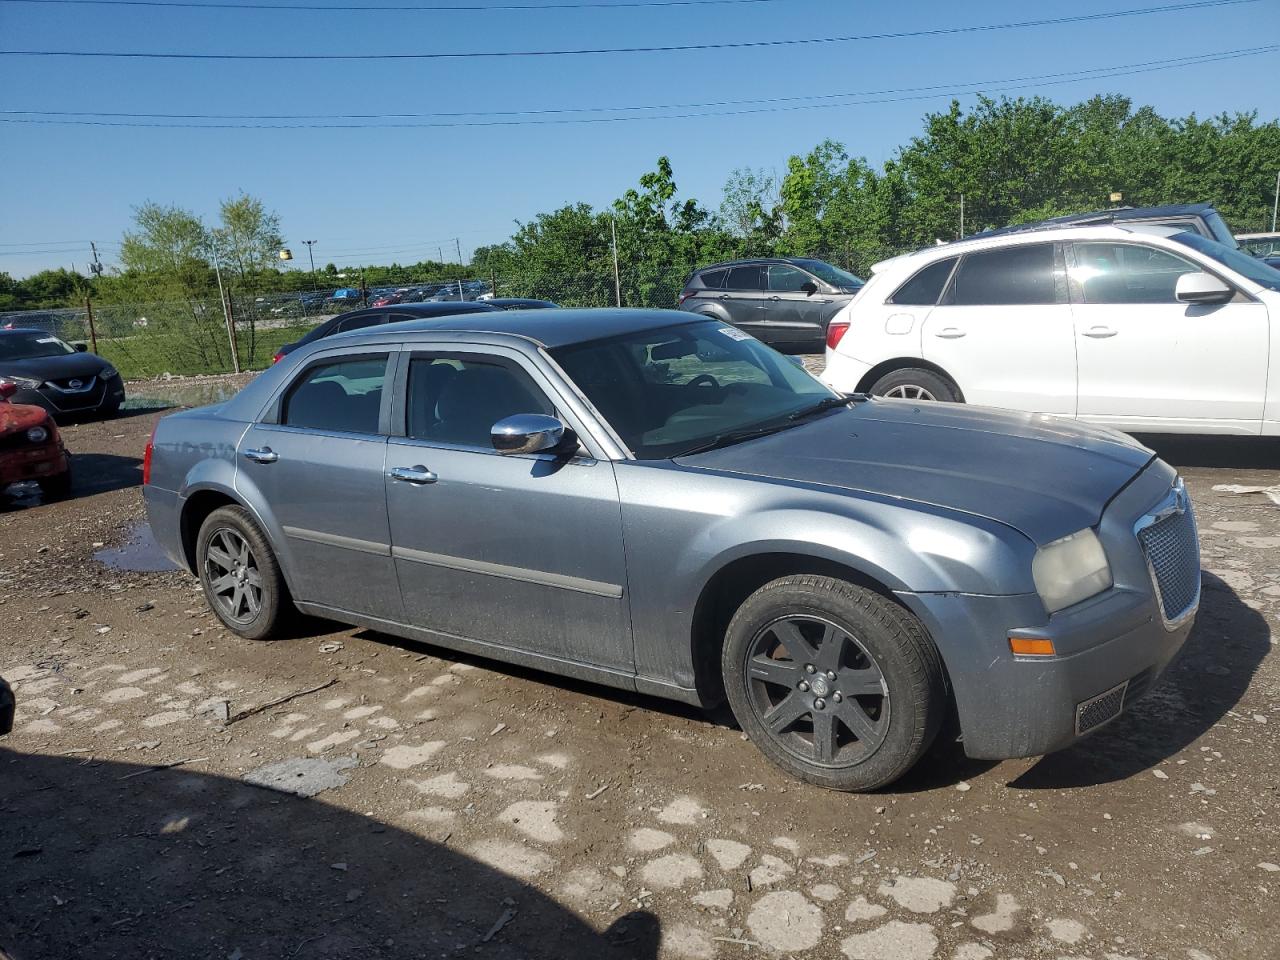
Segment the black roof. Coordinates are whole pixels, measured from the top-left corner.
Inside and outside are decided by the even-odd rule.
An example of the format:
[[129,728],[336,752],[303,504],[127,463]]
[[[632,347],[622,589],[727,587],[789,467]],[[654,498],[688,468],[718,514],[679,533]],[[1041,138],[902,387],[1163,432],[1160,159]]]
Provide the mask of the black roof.
[[1149,207],[1122,207],[1060,216],[981,232],[970,237],[991,237],[1062,226],[1102,224],[1183,216],[1204,216],[1216,211],[1211,203],[1198,203]]
[[375,339],[390,332],[409,334],[419,331],[435,333],[444,332],[491,333],[519,336],[552,348],[669,326],[712,321],[684,311],[622,308],[556,308],[558,309],[495,311],[482,317],[472,316],[445,317],[431,322],[407,321],[342,334],[338,337]]
[[394,304],[349,311],[335,319],[357,312],[407,314],[422,318],[431,318],[471,312],[498,312],[500,308],[491,306],[484,301],[439,301],[435,302],[425,302]]

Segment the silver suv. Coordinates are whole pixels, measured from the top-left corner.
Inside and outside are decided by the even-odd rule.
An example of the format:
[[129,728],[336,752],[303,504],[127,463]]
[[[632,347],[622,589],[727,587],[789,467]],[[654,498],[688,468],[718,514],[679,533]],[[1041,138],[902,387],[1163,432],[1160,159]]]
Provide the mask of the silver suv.
[[680,309],[729,323],[749,332],[758,339],[783,352],[814,353],[824,349],[829,321],[841,309],[850,302],[863,285],[863,280],[824,261],[806,258],[747,259],[712,265],[692,273],[679,298]]

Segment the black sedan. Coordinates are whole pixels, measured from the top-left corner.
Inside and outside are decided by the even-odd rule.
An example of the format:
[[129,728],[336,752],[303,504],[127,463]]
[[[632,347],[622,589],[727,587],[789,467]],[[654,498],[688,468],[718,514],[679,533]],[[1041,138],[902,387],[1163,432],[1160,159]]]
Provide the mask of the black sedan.
[[302,346],[331,335],[381,324],[417,319],[429,319],[475,312],[500,312],[500,308],[481,302],[431,302],[427,303],[405,303],[357,310],[339,315],[318,326],[296,341],[282,345],[274,356],[274,362],[278,362],[290,353]]
[[101,357],[87,352],[84,344],[70,345],[52,333],[34,329],[0,330],[0,381],[13,383],[18,389],[10,398],[12,403],[40,406],[56,417],[63,418],[87,414],[114,415],[125,399],[124,383],[118,371]]

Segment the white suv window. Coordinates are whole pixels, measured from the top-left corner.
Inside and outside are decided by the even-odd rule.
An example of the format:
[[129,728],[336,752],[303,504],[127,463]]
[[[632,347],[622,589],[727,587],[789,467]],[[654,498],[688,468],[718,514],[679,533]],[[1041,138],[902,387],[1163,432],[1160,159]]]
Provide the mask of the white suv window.
[[1070,269],[1070,276],[1079,286],[1085,304],[1176,304],[1175,288],[1178,278],[1185,273],[1198,272],[1200,268],[1186,260],[1158,249],[1135,244],[1117,243],[1075,243],[1075,266]]
[[954,282],[953,305],[1031,305],[1056,303],[1053,243],[1038,243],[1007,247],[968,254],[963,257]]

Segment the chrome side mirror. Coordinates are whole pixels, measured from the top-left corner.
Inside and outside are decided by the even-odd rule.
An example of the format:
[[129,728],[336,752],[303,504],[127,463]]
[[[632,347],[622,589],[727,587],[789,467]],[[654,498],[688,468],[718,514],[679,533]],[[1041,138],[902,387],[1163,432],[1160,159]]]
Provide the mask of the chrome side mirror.
[[491,429],[491,442],[496,451],[504,455],[529,454],[550,451],[559,447],[574,435],[558,418],[541,414],[515,414],[494,424]]
[[1179,276],[1176,282],[1175,297],[1180,302],[1192,304],[1220,304],[1231,300],[1234,295],[1233,289],[1216,277],[1206,272],[1189,272]]

